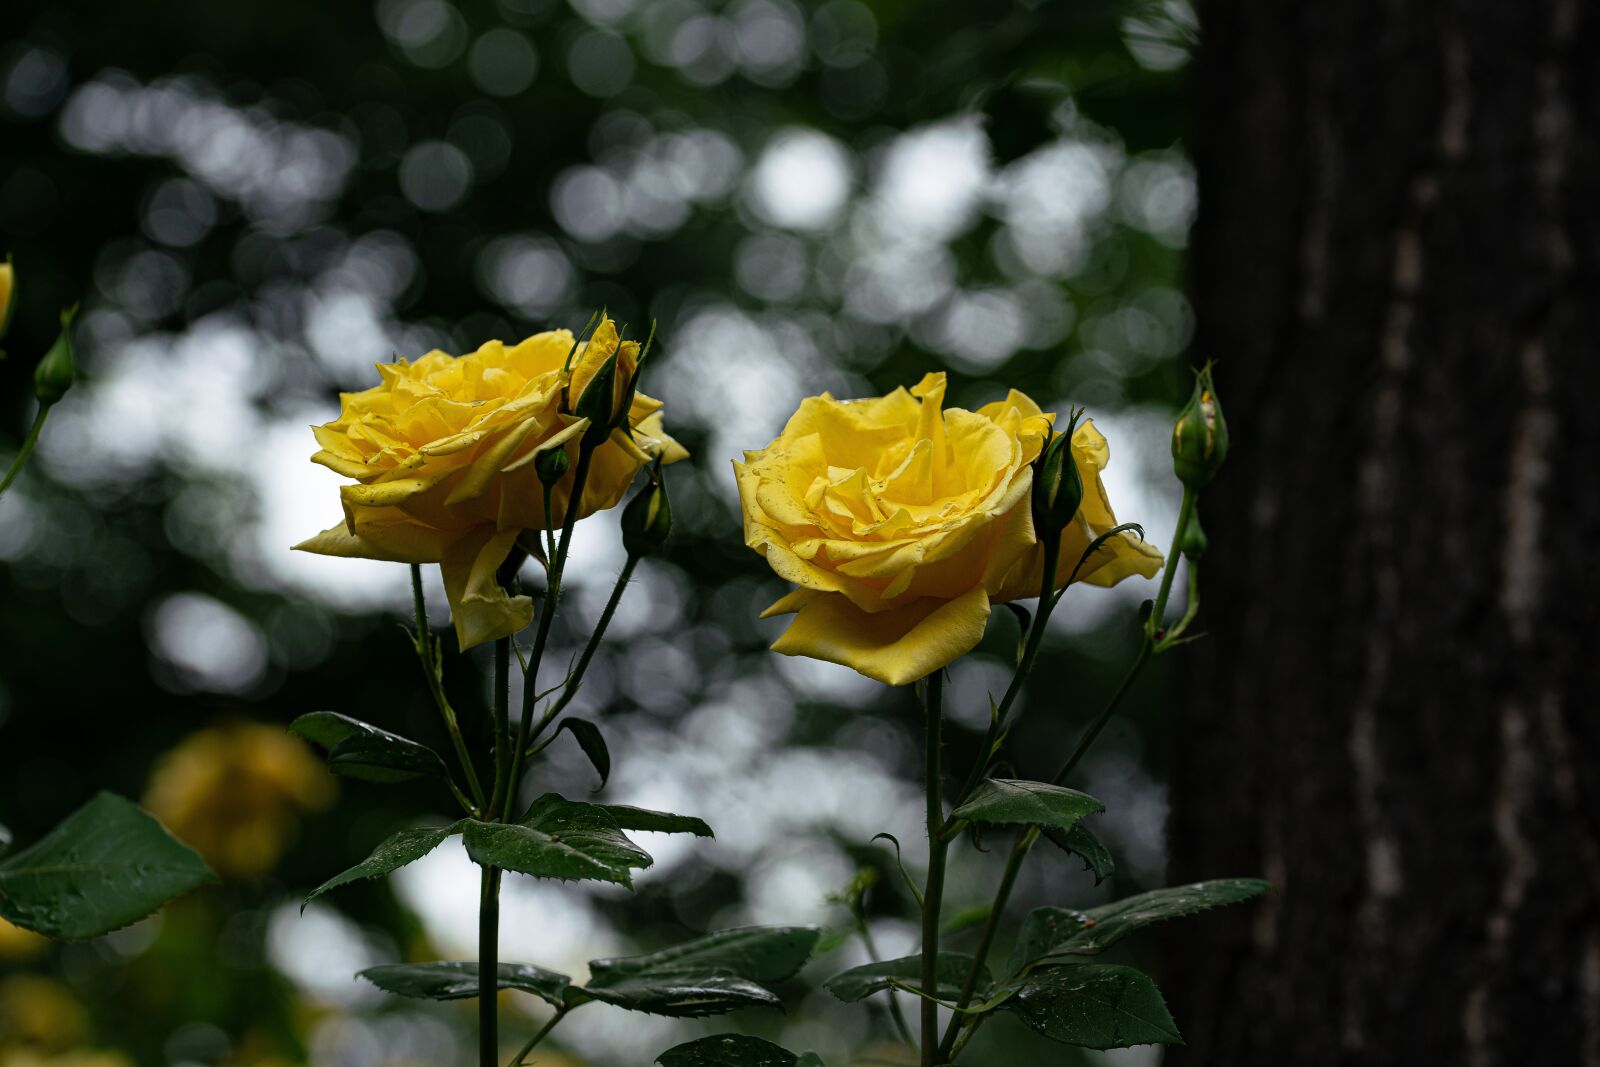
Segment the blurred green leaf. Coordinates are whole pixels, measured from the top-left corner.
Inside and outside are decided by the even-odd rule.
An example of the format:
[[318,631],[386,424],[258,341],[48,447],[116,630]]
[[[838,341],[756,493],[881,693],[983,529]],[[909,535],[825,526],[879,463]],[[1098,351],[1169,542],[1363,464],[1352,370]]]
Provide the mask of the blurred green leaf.
[[656,811],[624,805],[601,805],[615,820],[619,828],[626,830],[671,833],[687,833],[698,837],[713,838],[714,833],[707,823],[698,818]]
[[967,802],[954,809],[952,816],[973,822],[997,824],[1021,824],[1068,829],[1087,815],[1103,811],[1105,806],[1093,797],[1075,790],[1034,781],[999,779],[989,779],[980,784]]
[[1049,826],[1042,831],[1044,836],[1059,848],[1084,860],[1086,870],[1093,871],[1096,886],[1114,872],[1115,866],[1111,853],[1083,823],[1079,822],[1065,830]]
[[342,776],[378,783],[399,783],[425,777],[448,778],[448,772],[442,760],[431,748],[339,713],[320,711],[299,716],[290,726],[290,730],[327,750],[330,768]]
[[590,961],[591,978],[583,994],[624,1008],[671,1016],[704,1016],[756,1005],[782,1006],[778,998],[758,983],[773,983],[793,977],[809,957],[820,933],[815,927],[751,927],[726,930],[647,955]]
[[500,824],[466,820],[464,835],[467,850],[474,862],[536,877],[566,880],[596,880],[632,886],[631,869],[650,867],[653,859],[624,835],[613,818],[602,806],[568,800],[552,793],[541,796],[519,824]]
[[1018,1015],[1030,1028],[1056,1041],[1085,1048],[1104,1050],[1144,1044],[1182,1044],[1182,1039],[1156,985],[1148,975],[1131,967],[1101,964],[1078,964],[1043,968],[1031,974],[1021,984],[1016,995],[1005,1002],[1002,1008]]
[[[921,988],[921,956],[908,956],[896,959],[869,963],[842,972],[825,981],[824,987],[837,998],[846,1002],[854,1002],[892,987],[891,979],[916,988]],[[938,957],[936,971],[938,988],[932,992],[934,996],[946,999],[958,998],[973,964],[973,957],[965,953],[941,952]],[[980,967],[975,991],[978,996],[985,996],[994,983],[986,967]]]
[[52,937],[72,940],[96,937],[147,917],[168,901],[218,879],[197,853],[171,835],[156,819],[126,799],[104,791],[69,816],[36,843],[0,861],[0,915],[15,925]]
[[[475,961],[376,966],[362,971],[358,975],[390,994],[423,999],[446,1000],[474,998],[480,995],[479,964]],[[499,963],[497,988],[518,990],[534,994],[555,1007],[562,1007],[570,979],[566,976],[525,964]]]
[[1098,954],[1137,930],[1156,923],[1247,900],[1269,890],[1270,883],[1257,879],[1219,879],[1177,887],[1155,890],[1082,911],[1050,907],[1036,909],[1025,918],[1007,969],[1014,976],[1031,964],[1050,956]]
[[302,906],[330,890],[354,881],[384,876],[426,855],[451,836],[461,832],[469,820],[461,820],[444,827],[410,829],[398,832],[379,845],[367,859],[324,883],[308,894]]

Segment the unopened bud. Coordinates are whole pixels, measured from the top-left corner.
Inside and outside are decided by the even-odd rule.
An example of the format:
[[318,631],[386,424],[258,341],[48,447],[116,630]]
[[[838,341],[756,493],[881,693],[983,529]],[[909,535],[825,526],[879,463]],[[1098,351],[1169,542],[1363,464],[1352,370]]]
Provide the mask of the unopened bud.
[[36,368],[34,378],[36,397],[41,405],[50,406],[60,400],[72,385],[76,376],[76,372],[71,340],[71,323],[77,312],[77,305],[61,314],[61,331],[57,339]]
[[1076,421],[1075,417],[1065,432],[1050,436],[1035,463],[1032,493],[1032,511],[1036,533],[1041,540],[1057,537],[1071,523],[1079,508],[1084,494],[1083,483],[1072,453],[1071,438]]
[[15,293],[15,277],[14,268],[9,254],[4,263],[0,263],[0,339],[4,338],[9,328],[16,304]]
[[651,472],[650,481],[626,504],[621,517],[621,528],[624,547],[630,557],[645,557],[658,552],[664,545],[670,533],[672,520],[669,500],[659,466]]
[[570,470],[570,458],[564,446],[540,452],[535,460],[535,469],[542,484],[554,487]]
[[1197,514],[1190,514],[1179,545],[1179,549],[1183,557],[1191,562],[1200,559],[1208,548],[1208,541]]
[[1207,364],[1197,372],[1194,392],[1175,423],[1171,446],[1175,471],[1182,484],[1191,489],[1199,489],[1210,482],[1226,459],[1229,442],[1227,426],[1212,382],[1211,365]]
[[583,437],[584,444],[596,447],[608,438],[615,423],[616,390],[615,383],[618,366],[618,353],[614,352],[585,384],[582,393],[574,402],[573,411],[578,417],[589,419],[590,425]]

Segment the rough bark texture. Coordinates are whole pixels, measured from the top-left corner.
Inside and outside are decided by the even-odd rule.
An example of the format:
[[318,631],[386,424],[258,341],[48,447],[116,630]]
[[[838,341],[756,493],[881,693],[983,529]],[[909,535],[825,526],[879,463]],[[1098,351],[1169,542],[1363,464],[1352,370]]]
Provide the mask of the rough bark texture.
[[1600,10],[1578,0],[1202,1],[1195,143],[1201,198],[1193,261],[1200,352],[1216,358],[1235,450],[1201,505],[1213,549],[1205,573],[1207,639],[1189,654],[1196,677],[1181,723],[1173,801],[1173,881],[1262,872],[1282,889],[1267,905],[1169,936],[1168,993],[1190,1044],[1168,1062],[1211,1065],[1451,1064],[1466,1067],[1600,1065],[1600,468]]

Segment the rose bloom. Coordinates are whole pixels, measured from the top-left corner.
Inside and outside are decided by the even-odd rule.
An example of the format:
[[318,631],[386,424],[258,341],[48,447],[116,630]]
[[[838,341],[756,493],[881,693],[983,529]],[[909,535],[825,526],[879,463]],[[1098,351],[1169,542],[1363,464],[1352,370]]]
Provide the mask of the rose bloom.
[[[975,411],[943,407],[946,377],[938,372],[884,397],[840,402],[825,394],[805,400],[775,442],[735,463],[748,545],[762,553],[776,573],[800,587],[768,609],[763,617],[794,612],[796,617],[772,648],[778,652],[836,662],[891,685],[907,684],[945,666],[973,648],[981,639],[992,604],[1038,596],[1042,584],[1043,550],[1035,534],[1031,511],[1032,464],[1054,419],[1018,390]],[[1087,419],[1074,432],[1070,450],[1086,489],[1079,512],[1063,534],[1055,588],[1064,584],[1091,540],[1118,525],[1099,474],[1109,460],[1106,440]],[[1163,563],[1161,554],[1131,535],[1118,534],[1083,564],[1079,577],[1105,587],[1131,575],[1154,576]]]
[[[365,391],[341,395],[341,417],[313,430],[321,447],[312,460],[361,483],[340,489],[346,521],[294,547],[321,554],[440,565],[461,648],[513,634],[530,623],[534,606],[527,596],[509,597],[495,577],[524,531],[545,529],[544,491],[533,463],[538,452],[565,447],[576,469],[578,443],[589,423],[571,414],[586,384],[614,352],[618,354],[616,398],[624,397],[637,368],[639,343],[620,339],[616,325],[607,317],[575,352],[570,330],[542,332],[510,347],[496,340],[461,358],[434,351],[416,361],[377,365],[382,383]],[[632,434],[616,431],[594,451],[577,517],[616,506],[640,469],[658,456],[670,463],[688,455],[662,428],[661,402],[636,392],[628,415]],[[559,528],[566,516],[574,474],[570,472],[554,487],[551,522]]]

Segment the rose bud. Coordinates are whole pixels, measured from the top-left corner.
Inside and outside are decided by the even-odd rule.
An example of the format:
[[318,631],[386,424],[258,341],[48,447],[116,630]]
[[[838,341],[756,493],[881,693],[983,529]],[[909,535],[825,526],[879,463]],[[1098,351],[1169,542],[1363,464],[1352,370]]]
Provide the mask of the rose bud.
[[1190,489],[1198,489],[1210,482],[1226,458],[1229,442],[1227,426],[1212,381],[1210,363],[1197,371],[1194,392],[1175,423],[1171,446],[1175,472],[1182,483]]

